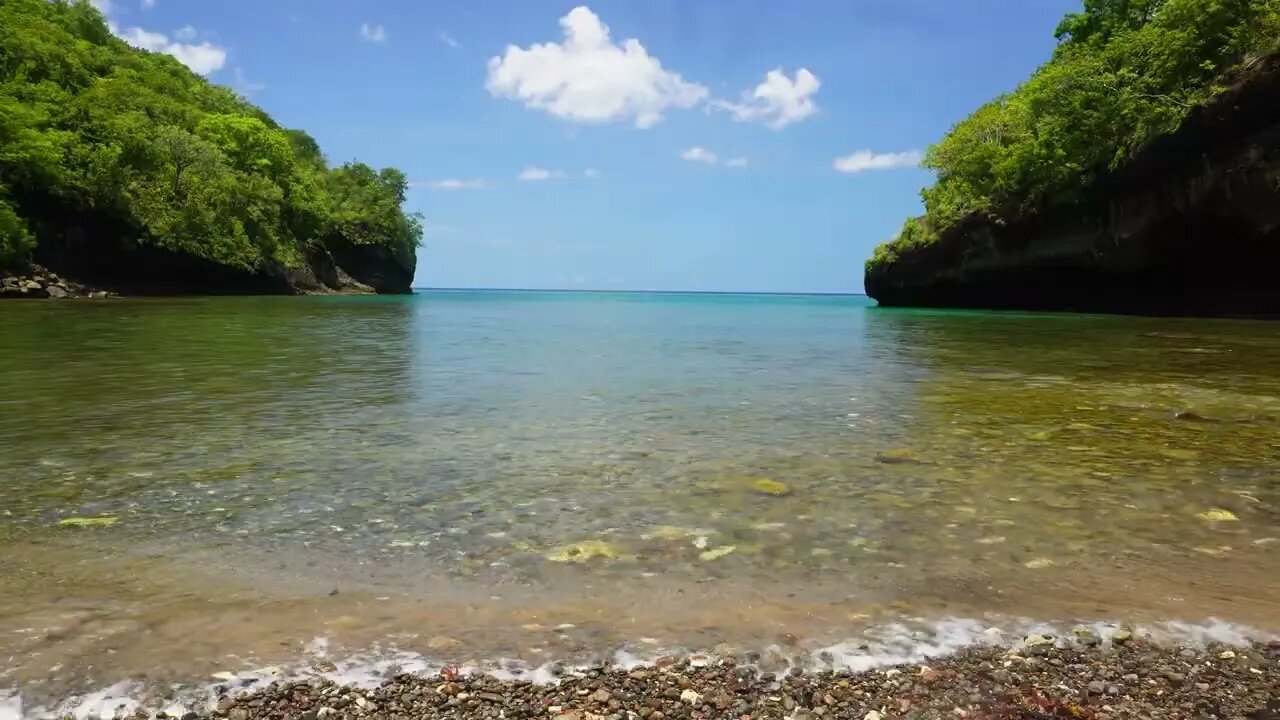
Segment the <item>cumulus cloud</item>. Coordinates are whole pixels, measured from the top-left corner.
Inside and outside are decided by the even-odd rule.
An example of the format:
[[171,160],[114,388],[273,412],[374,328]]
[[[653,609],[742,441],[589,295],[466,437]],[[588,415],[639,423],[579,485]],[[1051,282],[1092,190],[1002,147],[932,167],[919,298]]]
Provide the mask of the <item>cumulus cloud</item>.
[[708,96],[707,87],[686,81],[677,73],[666,70],[658,59],[650,55],[638,39],[627,39],[618,44],[611,41],[609,28],[586,6],[578,6],[560,19],[565,40],[531,45],[527,49],[510,44],[503,55],[489,59],[486,88],[493,96],[520,101],[527,106],[573,122],[605,122],[630,120],[639,128],[649,128],[660,122],[666,110],[694,107]]
[[833,165],[834,169],[843,173],[857,173],[865,171],[917,167],[923,158],[923,153],[918,150],[912,150],[900,152],[876,153],[870,150],[864,149],[855,152],[849,155],[835,158]]
[[523,181],[540,181],[554,179],[561,179],[567,176],[564,171],[556,170],[552,170],[536,167],[527,167],[519,175],[517,179]]
[[482,179],[462,179],[451,178],[439,180],[422,182],[412,182],[410,186],[425,186],[430,188],[448,190],[482,189],[489,187],[488,183]]
[[748,160],[744,157],[738,157],[727,160],[725,163],[725,167],[739,169],[744,168],[748,166]]
[[[133,27],[121,30],[110,24],[112,32],[129,44],[138,48],[170,55],[198,74],[207,75],[224,67],[227,57],[227,51],[206,41],[198,44],[172,40],[163,33],[149,31],[139,27]],[[184,28],[178,32],[185,36],[188,28]],[[190,28],[192,38],[195,33],[194,28]]]
[[717,101],[714,106],[729,112],[739,121],[759,121],[774,129],[780,129],[790,124],[801,121],[817,112],[818,108],[813,98],[821,86],[820,79],[806,68],[799,68],[792,79],[780,68],[768,72],[763,81],[752,90],[743,93],[741,102]]
[[452,48],[456,48],[460,47],[460,43],[446,32],[441,31],[437,34],[439,39],[446,45]]
[[374,43],[381,43],[386,41],[388,37],[384,26],[380,24],[376,24],[362,23],[360,27],[360,35],[365,40]]
[[716,164],[718,161],[716,154],[700,146],[695,146],[682,151],[679,156],[681,159],[692,162],[697,162],[709,164]]

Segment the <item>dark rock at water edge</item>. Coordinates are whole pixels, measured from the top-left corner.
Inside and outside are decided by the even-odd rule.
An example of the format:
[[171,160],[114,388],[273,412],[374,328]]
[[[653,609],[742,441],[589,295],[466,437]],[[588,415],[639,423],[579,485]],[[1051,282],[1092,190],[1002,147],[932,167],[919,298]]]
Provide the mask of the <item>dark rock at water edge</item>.
[[99,298],[106,297],[107,293],[63,278],[39,266],[31,266],[16,274],[0,276],[0,298],[11,299],[41,299],[48,298],[59,299],[85,297]]
[[1235,85],[1189,115],[1177,131],[1153,141],[1124,166],[1097,180],[1084,203],[1066,207],[1049,205],[1004,226],[976,216],[948,230],[934,244],[903,251],[896,261],[870,265],[865,278],[866,293],[882,305],[1085,311],[1156,314],[1280,316],[1280,285],[1273,276],[1280,263],[1280,78],[1280,54],[1256,62]]
[[[282,295],[343,293],[358,294],[410,294],[415,267],[413,257],[402,257],[382,246],[353,244],[342,238],[330,238],[309,245],[302,263],[292,268],[276,262],[251,270],[220,264],[212,260],[133,241],[123,227],[99,227],[93,231],[79,221],[70,221],[62,227],[45,227],[33,258],[37,264],[0,273],[6,284],[0,286],[0,298],[59,297],[97,296],[104,293],[124,295]],[[49,291],[47,287],[61,287],[66,296],[57,290]],[[24,289],[23,282],[39,285]]]

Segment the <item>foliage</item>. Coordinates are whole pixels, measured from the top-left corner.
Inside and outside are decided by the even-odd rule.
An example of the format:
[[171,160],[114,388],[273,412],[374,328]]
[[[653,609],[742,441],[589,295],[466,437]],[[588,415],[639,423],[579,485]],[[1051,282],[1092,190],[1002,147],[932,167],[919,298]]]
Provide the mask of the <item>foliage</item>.
[[932,242],[965,217],[976,215],[1001,223],[1048,205],[1074,203],[1098,176],[1120,165],[1152,139],[1175,129],[1192,108],[1209,100],[1238,69],[1265,54],[1280,50],[1280,0],[1084,0],[1083,11],[1066,16],[1055,31],[1060,43],[1051,59],[1014,91],[993,100],[953,127],[926,155],[924,165],[937,171],[936,183],[922,192],[927,215],[909,220],[897,239],[877,249],[867,268],[894,260],[903,249]]
[[72,225],[118,228],[123,237],[94,238],[98,241],[164,248],[251,271],[276,262],[287,266],[299,263],[308,247],[331,241],[386,245],[410,266],[422,234],[420,221],[402,210],[407,181],[397,169],[375,171],[360,163],[329,169],[316,141],[303,131],[281,129],[270,117],[226,88],[210,84],[167,55],[133,49],[112,34],[100,14],[85,0],[3,0],[0,4],[0,266],[23,261],[39,239]]

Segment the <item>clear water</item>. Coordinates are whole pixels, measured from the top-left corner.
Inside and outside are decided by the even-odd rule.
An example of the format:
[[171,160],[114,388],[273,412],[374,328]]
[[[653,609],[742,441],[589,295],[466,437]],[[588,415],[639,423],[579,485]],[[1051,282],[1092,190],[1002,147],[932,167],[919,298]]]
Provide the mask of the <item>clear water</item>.
[[693,647],[844,638],[860,625],[930,617],[1226,619],[1280,631],[1280,326],[1258,322],[889,310],[856,297],[428,291],[411,297],[225,298],[3,304],[0,318],[0,683],[52,696],[143,674],[171,679],[238,664],[285,661],[318,635],[353,651],[392,645],[467,656],[540,656],[611,650],[630,642]]

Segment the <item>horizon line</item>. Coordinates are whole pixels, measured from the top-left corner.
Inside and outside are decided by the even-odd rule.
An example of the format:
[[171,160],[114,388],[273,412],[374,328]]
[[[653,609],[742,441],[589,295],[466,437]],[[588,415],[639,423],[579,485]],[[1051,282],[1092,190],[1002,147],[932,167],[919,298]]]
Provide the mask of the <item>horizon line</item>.
[[589,293],[677,294],[740,295],[813,296],[848,297],[867,297],[865,292],[779,291],[721,290],[662,290],[640,289],[599,289],[577,288],[530,288],[508,287],[450,287],[410,286],[413,291],[478,291],[501,292]]

